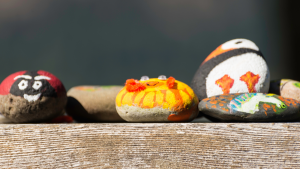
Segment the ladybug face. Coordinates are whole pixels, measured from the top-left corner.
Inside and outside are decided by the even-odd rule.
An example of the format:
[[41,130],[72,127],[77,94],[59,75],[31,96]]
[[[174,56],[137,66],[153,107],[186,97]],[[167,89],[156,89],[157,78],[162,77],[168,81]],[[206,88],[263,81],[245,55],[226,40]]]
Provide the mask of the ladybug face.
[[35,71],[31,71],[21,75],[17,75],[14,79],[15,81],[11,87],[10,92],[11,94],[22,97],[29,101],[35,101],[41,97],[42,96],[55,97],[57,96],[55,91],[48,81],[49,80],[51,80],[51,78],[47,76],[41,75],[40,75]]
[[13,94],[11,95],[19,96],[24,98],[29,102],[37,100],[43,96],[50,97],[66,97],[66,91],[63,85],[59,79],[52,74],[48,72],[41,70],[37,71],[23,71],[17,72],[8,76],[8,77],[4,79],[0,85],[0,95],[4,95]]

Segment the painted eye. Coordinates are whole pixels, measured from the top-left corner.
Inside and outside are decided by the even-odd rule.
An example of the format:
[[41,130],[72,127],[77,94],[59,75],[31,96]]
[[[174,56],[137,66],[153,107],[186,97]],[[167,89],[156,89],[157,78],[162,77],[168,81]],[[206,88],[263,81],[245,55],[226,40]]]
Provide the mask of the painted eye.
[[18,85],[19,89],[22,90],[26,89],[28,85],[28,81],[26,80],[22,80]]
[[281,108],[285,108],[287,107],[283,104],[282,106],[281,104]]
[[140,81],[144,81],[149,80],[149,77],[147,76],[142,76],[140,80]]
[[161,75],[157,78],[160,80],[167,80],[167,77],[165,75]]
[[35,81],[32,87],[36,90],[37,90],[42,86],[42,82],[40,81]]

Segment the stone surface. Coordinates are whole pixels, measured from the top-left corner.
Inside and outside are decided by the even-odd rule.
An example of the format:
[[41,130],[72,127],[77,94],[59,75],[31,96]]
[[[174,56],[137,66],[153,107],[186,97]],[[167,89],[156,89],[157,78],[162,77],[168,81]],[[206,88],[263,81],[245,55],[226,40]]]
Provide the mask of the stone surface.
[[11,75],[4,79],[0,85],[0,111],[5,117],[14,122],[24,123],[29,122],[44,122],[52,119],[61,114],[66,104],[67,100],[66,91],[63,85],[59,79],[52,74],[45,71],[40,70],[38,71],[23,71],[17,72]]
[[299,113],[300,106],[300,102],[296,100],[282,97],[274,94],[252,93],[245,93],[241,94],[227,94],[215,96],[208,98],[202,100],[199,104],[199,109],[204,115],[204,116],[213,121],[228,121],[251,122],[277,122],[292,121],[296,121],[300,119],[300,111]]
[[76,121],[81,122],[125,122],[119,115],[116,110],[115,100],[117,95],[124,86],[77,86],[70,89],[67,94],[68,96],[68,102],[66,108],[66,112],[73,117]]
[[194,119],[198,114],[198,100],[192,89],[187,85],[181,82],[176,80],[172,77],[167,78],[164,76],[159,76],[159,78],[154,78],[150,79],[146,76],[143,76],[140,81],[132,79],[128,79],[126,82],[126,86],[121,90],[116,99],[116,107],[119,114],[123,119],[129,122],[169,122],[190,121]]
[[251,92],[251,93],[260,92],[265,93],[269,91],[270,75],[267,64],[262,54],[259,49],[252,41],[245,39],[235,39],[225,43],[221,45],[210,54],[202,63],[195,74],[191,84],[192,89],[194,90],[200,101],[205,98],[213,96],[222,94],[237,93],[242,93]]
[[288,79],[281,79],[279,80],[271,81],[270,86],[269,93],[272,93],[280,95],[283,97],[295,99],[299,101],[300,101],[300,82],[294,80]]

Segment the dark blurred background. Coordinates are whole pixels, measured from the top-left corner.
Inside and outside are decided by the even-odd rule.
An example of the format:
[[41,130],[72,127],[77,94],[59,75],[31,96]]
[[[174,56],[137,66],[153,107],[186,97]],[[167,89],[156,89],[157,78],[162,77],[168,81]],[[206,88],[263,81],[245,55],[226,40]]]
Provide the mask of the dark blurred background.
[[124,84],[126,79],[131,78],[139,79],[143,74],[153,78],[161,75],[172,76],[179,80],[189,84],[195,72],[206,56],[222,43],[235,38],[245,38],[254,41],[263,53],[268,63],[271,74],[271,79],[288,78],[300,80],[298,73],[298,64],[300,60],[298,56],[299,36],[299,1],[257,0],[198,0],[138,0],[134,1],[114,0],[101,1],[81,0],[0,0],[0,56],[1,66],[0,77],[1,81],[10,74],[22,70],[45,70],[52,73],[62,80],[67,90],[72,86],[88,84],[93,85],[103,85]]

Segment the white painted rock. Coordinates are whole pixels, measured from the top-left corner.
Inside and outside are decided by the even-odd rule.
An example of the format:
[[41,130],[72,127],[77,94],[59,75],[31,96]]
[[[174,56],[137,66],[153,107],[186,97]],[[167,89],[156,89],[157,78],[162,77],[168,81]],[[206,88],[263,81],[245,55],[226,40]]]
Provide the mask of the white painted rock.
[[195,74],[191,84],[192,89],[193,89],[200,100],[205,98],[222,94],[237,93],[257,93],[255,92],[267,93],[269,89],[270,79],[270,75],[268,67],[266,62],[262,54],[257,46],[252,41],[245,39],[236,39],[226,42],[221,45],[216,49],[204,60]]

